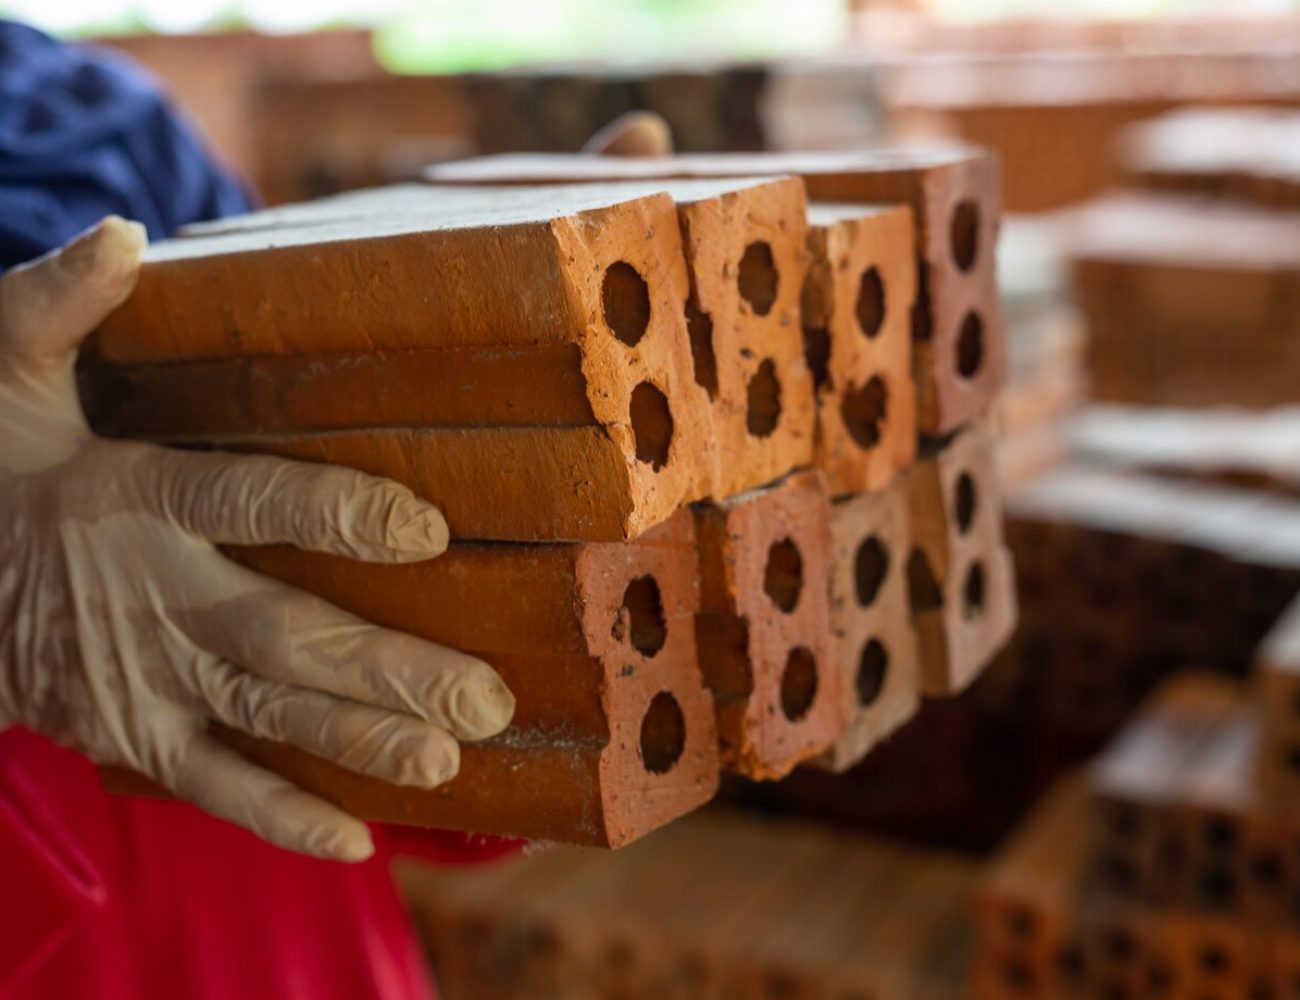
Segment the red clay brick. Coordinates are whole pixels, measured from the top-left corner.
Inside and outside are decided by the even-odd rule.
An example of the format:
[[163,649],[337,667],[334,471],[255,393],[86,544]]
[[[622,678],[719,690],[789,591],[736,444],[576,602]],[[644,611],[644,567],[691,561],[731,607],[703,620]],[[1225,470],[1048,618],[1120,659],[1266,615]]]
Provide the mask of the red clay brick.
[[451,782],[431,791],[412,790],[354,774],[288,746],[263,742],[223,729],[222,737],[250,756],[365,819],[610,847],[621,846],[711,799],[718,786],[718,753],[712,699],[701,683],[693,630],[699,595],[693,520],[685,510],[633,542],[554,545],[482,545],[455,543],[439,560],[399,566],[380,566],[280,547],[227,550],[243,565],[313,592],[370,621],[479,655],[497,670],[518,699],[512,725],[499,737],[462,746],[461,771]]
[[876,744],[890,735],[915,714],[920,702],[920,671],[916,635],[911,626],[908,602],[907,566],[909,538],[906,485],[901,479],[885,491],[835,501],[831,511],[831,617],[837,650],[836,662],[843,675],[843,698],[850,726],[818,764],[834,771],[842,771],[861,760]]
[[829,616],[829,507],[820,473],[799,473],[773,486],[716,504],[697,505],[694,509],[700,556],[702,605],[696,622],[701,668],[715,700],[723,766],[753,778],[778,778],[802,761],[824,752],[841,734],[846,722]]
[[910,317],[916,298],[915,238],[911,212],[906,206],[872,209],[862,206],[817,203],[809,206],[809,251],[811,259],[800,305],[806,357],[814,374],[818,404],[816,463],[825,473],[832,497],[882,488],[916,456],[916,398],[911,372]]
[[[633,536],[708,490],[714,470],[709,401],[692,379],[683,307],[689,285],[673,203],[664,195],[635,198],[591,188],[579,193],[452,191],[411,185],[294,206],[196,228],[194,235],[152,246],[135,293],[106,322],[90,345],[89,378],[107,423],[173,441],[197,441],[357,464],[407,480],[441,506],[459,537],[516,540],[616,540]],[[285,404],[265,387],[283,384],[291,356],[300,362],[293,400]],[[353,433],[339,427],[382,427],[385,422],[418,429]],[[215,399],[212,412],[194,402]]]
[[906,564],[913,621],[917,631],[923,693],[932,696],[952,695],[966,688],[1008,641],[1016,623],[1017,607],[1013,565],[1003,539],[1001,501],[997,482],[991,430],[984,422],[966,429],[919,460],[907,473],[912,549]]

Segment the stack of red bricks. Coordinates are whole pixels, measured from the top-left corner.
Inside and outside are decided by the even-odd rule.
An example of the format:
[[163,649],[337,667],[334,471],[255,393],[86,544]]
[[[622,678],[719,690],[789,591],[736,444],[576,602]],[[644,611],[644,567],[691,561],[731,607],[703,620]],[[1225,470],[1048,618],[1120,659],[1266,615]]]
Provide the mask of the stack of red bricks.
[[1063,781],[993,865],[980,891],[975,978],[980,996],[992,998],[1150,996],[1294,997],[1300,978],[1300,815],[1296,811],[1300,769],[1300,608],[1297,602],[1260,647],[1254,692],[1227,678],[1187,673],[1167,683],[1081,778]]
[[82,388],[93,423],[105,433],[342,464],[401,481],[443,509],[455,540],[446,556],[425,564],[383,568],[285,549],[231,550],[230,556],[377,622],[483,656],[518,696],[516,719],[502,736],[465,747],[460,776],[432,793],[400,789],[344,772],[287,747],[236,739],[254,757],[368,818],[616,847],[710,799],[722,768],[755,779],[779,778],[803,762],[845,768],[910,717],[921,694],[948,695],[967,685],[997,651],[1015,622],[1015,598],[985,415],[1001,381],[1004,351],[992,266],[998,217],[996,174],[983,154],[922,158],[863,154],[848,158],[663,160],[623,169],[576,157],[530,162],[470,161],[451,183],[379,189],[212,223],[151,249],[135,293],[101,328],[87,355]]
[[[1026,484],[1009,497],[1007,531],[1018,572],[1021,628],[977,695],[985,706],[1071,732],[1086,744],[1108,736],[1165,675],[1190,663],[1209,664],[1242,677],[1250,666],[1255,646],[1300,588],[1300,499],[1281,493],[1266,493],[1219,481],[1211,453],[1198,463],[1194,450],[1173,448],[1167,434],[1142,451],[1143,427],[1178,426],[1182,415],[1136,415],[1127,410],[1114,414],[1111,432],[1096,424],[1080,457]],[[1264,461],[1263,449],[1242,443],[1231,470],[1247,480],[1285,466]],[[1213,416],[1187,426],[1205,431],[1197,443],[1211,447]],[[1086,460],[1124,458],[1114,443],[1123,438],[1129,459],[1105,467]],[[1200,468],[1202,476],[1179,479],[1155,471],[1183,473]]]
[[406,865],[399,868],[400,885],[431,958],[442,995],[451,1000],[522,1000],[526,998],[667,997],[904,998],[943,1000],[962,995],[971,944],[969,903],[978,868],[970,859],[913,849],[824,827],[708,810],[612,855],[566,847],[487,870]]
[[1235,199],[1281,209],[1300,210],[1300,112],[1292,108],[1261,107],[1223,108],[1184,108],[1128,127],[1118,136],[1118,158],[1125,176],[1136,184],[1153,190]]

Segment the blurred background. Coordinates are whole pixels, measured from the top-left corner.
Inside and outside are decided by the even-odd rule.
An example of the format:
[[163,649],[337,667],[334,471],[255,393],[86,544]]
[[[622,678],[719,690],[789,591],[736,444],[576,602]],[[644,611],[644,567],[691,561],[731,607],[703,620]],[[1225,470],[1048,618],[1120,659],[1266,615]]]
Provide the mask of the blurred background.
[[562,0],[545,4],[515,0],[6,0],[0,13],[126,52],[158,75],[220,153],[272,204],[413,177],[430,164],[480,153],[572,150],[624,110],[651,108],[669,120],[680,151],[797,150],[964,141],[1001,154],[1004,210],[999,268],[1014,363],[998,412],[1008,538],[1017,559],[1022,624],[1009,649],[962,698],[933,703],[848,775],[811,771],[771,785],[731,784],[723,806],[614,855],[565,848],[490,869],[446,872],[411,866],[402,877],[448,997],[740,995],[769,997],[1110,996],[1300,997],[1300,818],[1300,742],[1290,741],[1300,706],[1287,682],[1300,670],[1300,233],[1300,4],[1286,0],[1092,0],[1063,4],[1042,0]]

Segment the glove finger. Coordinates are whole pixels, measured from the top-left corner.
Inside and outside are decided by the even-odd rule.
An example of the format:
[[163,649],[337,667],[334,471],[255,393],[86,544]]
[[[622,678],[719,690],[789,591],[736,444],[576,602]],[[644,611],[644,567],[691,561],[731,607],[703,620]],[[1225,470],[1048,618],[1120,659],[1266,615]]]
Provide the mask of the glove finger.
[[234,578],[225,589],[246,595],[199,611],[173,612],[174,619],[196,645],[263,678],[410,715],[448,731],[459,740],[479,740],[501,732],[513,716],[516,700],[491,666],[474,657],[407,634],[375,626],[312,595],[262,577],[228,562],[223,569]]
[[203,671],[200,686],[210,714],[217,721],[255,737],[293,745],[348,770],[402,785],[432,788],[454,778],[459,768],[459,745],[449,732],[408,715],[394,713],[323,693],[265,680],[226,662]]
[[250,761],[207,736],[197,734],[186,747],[171,776],[151,775],[175,794],[211,814],[249,830],[277,846],[324,859],[353,862],[365,860],[374,854],[373,840],[365,824],[339,808]]
[[152,479],[144,493],[155,506],[154,512],[193,534],[218,544],[259,545],[286,543],[301,548],[372,562],[391,563],[413,562],[437,556],[447,549],[448,527],[440,511],[403,485],[345,468],[258,456],[233,455],[225,453],[160,450],[150,472]]
[[144,226],[111,215],[64,246],[32,262],[9,270],[0,279],[0,352],[29,364],[43,365],[57,363],[67,358],[96,326],[130,294],[135,284],[147,237]]

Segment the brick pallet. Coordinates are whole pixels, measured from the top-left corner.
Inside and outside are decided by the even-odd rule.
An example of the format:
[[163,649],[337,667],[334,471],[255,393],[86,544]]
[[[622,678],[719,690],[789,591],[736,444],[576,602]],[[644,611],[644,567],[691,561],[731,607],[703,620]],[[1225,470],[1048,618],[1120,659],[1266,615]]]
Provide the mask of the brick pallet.
[[968,945],[968,899],[974,871],[971,863],[805,825],[769,822],[721,812],[703,812],[614,856],[564,849],[481,873],[408,865],[399,870],[402,887],[432,957],[443,993],[450,998],[747,996],[900,998],[949,997],[960,989]]
[[792,174],[802,177],[812,200],[840,203],[909,205],[916,220],[919,264],[917,304],[913,312],[913,369],[917,389],[919,429],[928,434],[947,433],[984,412],[1005,378],[1006,351],[996,287],[995,250],[1001,207],[997,161],[975,150],[925,153],[896,152],[698,156],[613,162],[598,157],[529,155],[490,157],[431,168],[426,178],[437,185],[572,183],[582,181],[651,178]]
[[1245,927],[1296,927],[1294,902],[1300,889],[1300,870],[1295,861],[1300,825],[1285,801],[1266,794],[1255,779],[1261,727],[1258,708],[1233,681],[1193,675],[1167,685],[1096,763],[1091,776],[1095,830],[1091,862],[1100,886],[1113,897],[1229,918]]
[[1231,405],[1262,407],[1291,404],[1300,364],[1300,316],[1292,306],[1300,286],[1300,214],[1163,194],[1121,194],[1096,201],[1079,212],[1068,242],[1076,296],[1088,324],[1093,397],[1102,400],[1181,406]]
[[973,995],[984,1000],[1017,1000],[1127,996],[1200,997],[1293,996],[1300,961],[1300,933],[1275,925],[1249,929],[1225,917],[1110,898],[1089,885],[1087,835],[1092,817],[1084,781],[1076,777],[1064,779],[1037,808],[987,870],[976,890],[976,942],[972,978]]
[[1300,588],[1299,503],[1291,498],[1205,483],[1185,482],[1071,463],[1026,484],[1008,499],[1007,535],[1016,560],[1022,625],[1014,642],[978,694],[986,705],[1053,719],[1055,724],[1098,738],[1108,734],[1167,672],[1196,661],[1243,675],[1250,665],[1255,646]]

